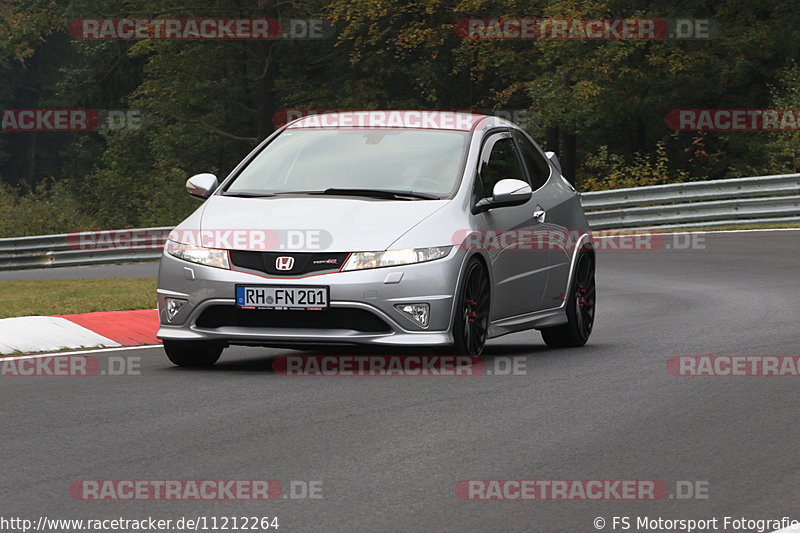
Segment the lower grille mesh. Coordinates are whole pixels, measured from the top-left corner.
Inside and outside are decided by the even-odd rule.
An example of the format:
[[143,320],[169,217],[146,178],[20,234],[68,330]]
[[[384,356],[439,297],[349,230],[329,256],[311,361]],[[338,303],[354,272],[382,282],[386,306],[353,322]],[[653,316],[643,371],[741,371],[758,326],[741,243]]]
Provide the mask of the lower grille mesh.
[[322,311],[288,310],[257,310],[243,309],[230,305],[214,305],[204,310],[196,322],[197,326],[203,328],[216,328],[229,326],[238,327],[265,328],[314,329],[345,329],[371,333],[388,332],[392,330],[385,321],[368,311],[360,309],[340,308],[330,308]]

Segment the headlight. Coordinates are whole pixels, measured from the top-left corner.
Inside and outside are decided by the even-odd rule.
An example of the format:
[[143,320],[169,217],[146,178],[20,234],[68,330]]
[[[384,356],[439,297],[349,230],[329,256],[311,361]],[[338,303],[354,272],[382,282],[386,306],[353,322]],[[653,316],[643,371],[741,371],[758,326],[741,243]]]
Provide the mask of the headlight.
[[230,269],[228,259],[228,254],[226,250],[207,248],[197,246],[178,243],[173,241],[167,240],[165,251],[169,254],[180,259],[190,262],[223,269]]
[[379,252],[358,252],[352,253],[342,269],[342,271],[346,271],[394,266],[418,263],[430,261],[447,256],[452,248],[452,246],[437,247],[412,249],[391,250]]

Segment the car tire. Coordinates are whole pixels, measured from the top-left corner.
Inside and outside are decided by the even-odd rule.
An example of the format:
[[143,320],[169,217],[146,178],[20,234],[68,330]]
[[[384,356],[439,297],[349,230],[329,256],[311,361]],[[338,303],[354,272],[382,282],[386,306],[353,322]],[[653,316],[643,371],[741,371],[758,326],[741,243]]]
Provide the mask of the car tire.
[[453,325],[454,344],[449,347],[445,352],[456,355],[468,355],[477,356],[482,353],[488,334],[490,303],[490,286],[488,272],[483,262],[473,256],[468,262],[457,295]]
[[578,347],[585,345],[591,333],[594,321],[596,305],[595,274],[595,262],[594,253],[588,249],[583,249],[579,253],[571,285],[567,295],[566,312],[568,320],[566,324],[541,329],[541,333],[545,343],[551,348]]
[[169,360],[177,366],[188,367],[211,367],[219,358],[225,346],[219,343],[200,341],[173,341],[165,340],[163,343],[164,349]]

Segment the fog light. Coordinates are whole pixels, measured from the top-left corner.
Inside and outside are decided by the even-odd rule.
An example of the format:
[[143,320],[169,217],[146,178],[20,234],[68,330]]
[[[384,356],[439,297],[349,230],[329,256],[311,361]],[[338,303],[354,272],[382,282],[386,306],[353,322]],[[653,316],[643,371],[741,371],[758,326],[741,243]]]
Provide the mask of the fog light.
[[421,326],[426,327],[428,326],[430,314],[430,306],[426,303],[416,303],[412,304],[396,304],[395,308],[409,317]]
[[166,310],[167,320],[171,322],[180,311],[187,303],[187,300],[181,299],[169,298],[165,298],[166,306]]

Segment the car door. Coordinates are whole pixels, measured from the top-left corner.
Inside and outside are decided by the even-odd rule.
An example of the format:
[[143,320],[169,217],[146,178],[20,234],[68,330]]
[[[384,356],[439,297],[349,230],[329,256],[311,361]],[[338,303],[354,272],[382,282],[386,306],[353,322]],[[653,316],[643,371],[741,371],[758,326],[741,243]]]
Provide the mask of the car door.
[[565,184],[555,173],[544,154],[523,132],[514,130],[513,134],[521,155],[529,174],[533,191],[533,200],[542,214],[539,234],[546,250],[541,252],[547,255],[548,268],[548,280],[542,303],[545,308],[558,307],[562,302],[568,279],[574,241],[576,237],[575,232],[570,233],[569,211],[573,208],[564,203],[574,195],[565,189]]
[[[536,202],[533,198],[523,205],[491,209],[480,214],[484,219],[486,230],[483,241],[490,258],[494,281],[494,292],[492,296],[492,317],[505,318],[543,309],[543,295],[547,282],[548,252],[530,247],[523,241],[541,225],[536,216]],[[492,195],[493,186],[502,179],[517,179],[528,182],[528,177],[517,147],[509,131],[490,133],[485,140],[481,152],[473,202]]]

